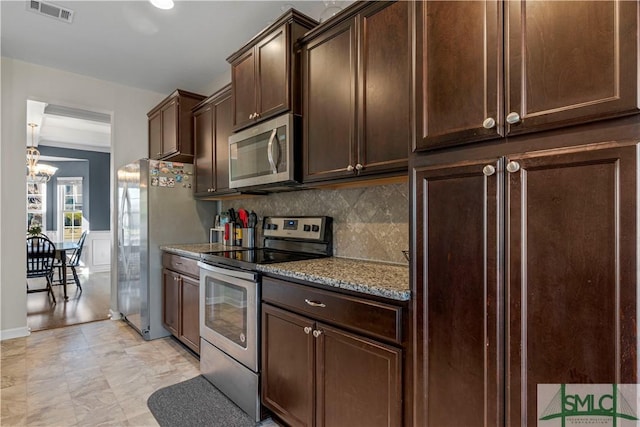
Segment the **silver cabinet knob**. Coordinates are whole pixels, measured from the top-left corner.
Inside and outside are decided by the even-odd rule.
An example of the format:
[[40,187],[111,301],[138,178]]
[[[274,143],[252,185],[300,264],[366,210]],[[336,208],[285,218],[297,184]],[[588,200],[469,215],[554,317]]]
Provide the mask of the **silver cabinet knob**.
[[253,113],[251,114],[249,114],[249,118],[250,120],[253,119]]
[[346,169],[348,172],[352,172],[354,169],[355,168],[351,165],[348,165]]
[[490,129],[494,128],[496,124],[495,119],[491,118],[493,117],[487,117],[483,122],[482,126],[486,129]]
[[486,176],[492,176],[495,172],[496,170],[494,166],[492,165],[485,165],[483,169],[483,174]]
[[322,334],[322,331],[318,330],[314,330],[313,332],[313,336],[317,338],[318,337]]
[[506,117],[506,119],[507,123],[512,124],[516,124],[520,122],[522,120],[517,112],[510,112]]
[[507,164],[506,168],[508,172],[513,173],[514,173],[520,170],[520,166],[518,162],[512,161],[511,161]]
[[307,333],[307,335],[311,333],[312,329],[311,327],[307,326],[308,327],[304,327],[304,329],[303,329],[305,333],[306,335]]
[[358,163],[359,164],[356,164],[355,168],[357,171],[361,171],[364,167],[363,165]]

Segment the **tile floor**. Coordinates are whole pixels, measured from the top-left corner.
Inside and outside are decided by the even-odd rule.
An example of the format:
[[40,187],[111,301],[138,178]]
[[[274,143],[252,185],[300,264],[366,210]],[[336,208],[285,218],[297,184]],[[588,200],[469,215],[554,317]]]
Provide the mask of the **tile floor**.
[[32,333],[29,337],[1,341],[0,368],[1,377],[0,404],[0,426],[54,426],[58,427],[77,426],[158,426],[146,404],[147,398],[157,389],[189,379],[199,374],[199,361],[171,337],[147,342],[124,322],[107,320]]

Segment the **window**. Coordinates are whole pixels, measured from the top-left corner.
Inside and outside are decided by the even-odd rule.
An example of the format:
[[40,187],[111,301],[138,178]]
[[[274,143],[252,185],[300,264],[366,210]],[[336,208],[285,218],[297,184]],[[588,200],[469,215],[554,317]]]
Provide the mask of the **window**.
[[82,177],[74,178],[57,178],[58,190],[58,230],[62,232],[62,241],[77,241],[80,237],[83,231],[83,222],[82,208],[83,204],[82,189]]
[[46,183],[31,182],[27,182],[27,230],[32,227],[39,225],[41,228],[41,232],[46,231]]

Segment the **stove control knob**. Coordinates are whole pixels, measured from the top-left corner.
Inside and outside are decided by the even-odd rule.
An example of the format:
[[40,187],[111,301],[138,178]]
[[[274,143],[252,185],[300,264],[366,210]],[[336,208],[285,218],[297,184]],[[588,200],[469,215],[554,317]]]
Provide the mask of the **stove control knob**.
[[312,231],[314,232],[318,232],[320,229],[321,228],[317,225],[312,225]]
[[303,227],[303,230],[306,232],[310,232],[311,230],[311,226],[309,224],[305,224]]

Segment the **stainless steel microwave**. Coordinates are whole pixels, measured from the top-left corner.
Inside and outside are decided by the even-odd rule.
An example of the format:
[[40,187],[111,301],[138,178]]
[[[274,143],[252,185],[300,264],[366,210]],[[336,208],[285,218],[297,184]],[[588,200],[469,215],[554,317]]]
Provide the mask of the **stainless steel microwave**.
[[277,185],[288,185],[297,184],[295,139],[298,133],[299,117],[292,114],[285,114],[259,124],[229,136],[229,175],[231,188],[266,187]]

